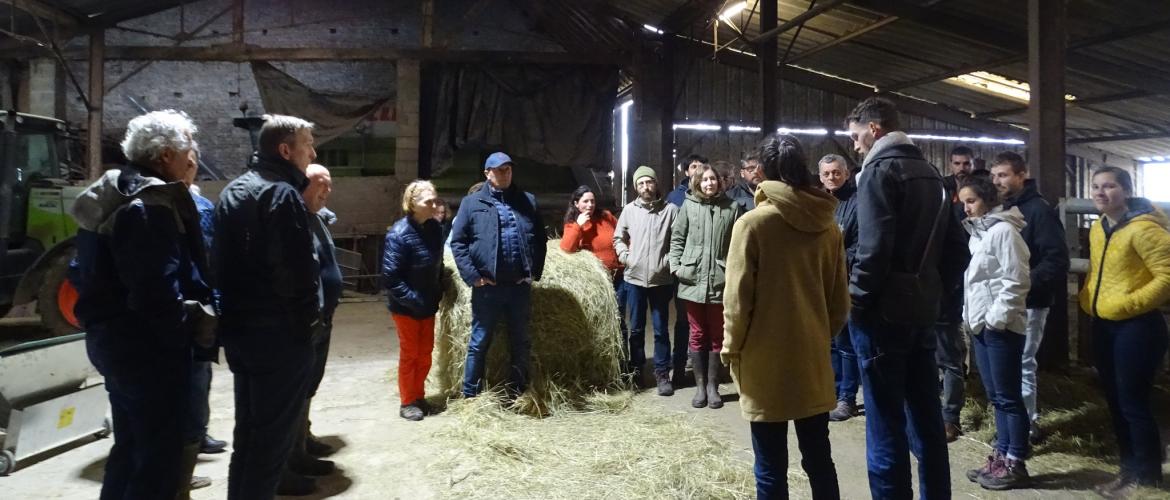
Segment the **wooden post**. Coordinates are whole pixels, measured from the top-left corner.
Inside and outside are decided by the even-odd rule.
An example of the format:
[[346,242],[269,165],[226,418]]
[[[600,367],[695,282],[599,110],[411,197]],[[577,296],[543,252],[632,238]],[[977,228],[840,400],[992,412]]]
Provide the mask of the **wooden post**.
[[[1030,100],[1027,114],[1029,129],[1028,162],[1031,175],[1037,182],[1041,193],[1049,203],[1055,206],[1066,196],[1065,115],[1065,90],[1064,79],[1065,63],[1066,13],[1065,0],[1028,0],[1028,45]],[[1048,314],[1044,338],[1038,355],[1039,365],[1051,368],[1062,368],[1067,366],[1069,358],[1068,305],[1068,292],[1062,288]],[[1061,275],[1058,282],[1065,283],[1067,278]]]
[[233,45],[240,46],[244,45],[244,37],[245,15],[244,0],[233,0],[232,6],[233,22],[232,41]]
[[104,29],[97,29],[90,35],[89,54],[89,78],[87,150],[87,158],[89,178],[96,179],[102,175],[102,138],[104,87],[104,52],[105,46]]
[[[776,132],[777,127],[777,86],[778,82],[777,53],[777,39],[771,37],[766,40],[762,40],[756,50],[760,67],[759,73],[762,111],[761,134],[765,136]],[[759,2],[760,14],[760,32],[767,32],[777,27],[778,17],[778,9],[777,2],[769,1]]]
[[660,142],[659,164],[654,166],[658,174],[658,185],[660,192],[664,195],[674,188],[675,171],[674,148],[675,144],[673,131],[675,102],[674,75],[674,62],[676,45],[673,37],[664,37],[663,42],[662,59],[658,75],[659,81],[658,90]]

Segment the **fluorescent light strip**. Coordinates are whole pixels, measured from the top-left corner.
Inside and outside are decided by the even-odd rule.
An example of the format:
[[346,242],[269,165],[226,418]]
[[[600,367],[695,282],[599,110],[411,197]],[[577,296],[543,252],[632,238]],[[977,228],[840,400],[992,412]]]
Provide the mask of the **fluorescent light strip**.
[[[931,141],[966,142],[990,144],[1024,145],[1024,141],[1017,139],[1007,139],[988,137],[952,136],[928,134],[908,134],[909,138],[918,140]],[[673,130],[720,131],[724,129],[718,124],[698,122],[682,122],[673,124]],[[824,136],[829,134],[829,130],[824,128],[798,128],[778,127],[777,132],[782,134],[803,135]],[[761,127],[745,125],[727,125],[727,132],[746,132],[757,133],[761,132]],[[850,136],[849,131],[835,130],[831,132],[836,136]]]
[[664,31],[652,25],[646,24],[644,24],[643,27],[646,30],[657,34],[660,35],[664,34]]
[[673,123],[673,129],[708,131],[718,131],[722,130],[722,126],[717,124],[701,123]]

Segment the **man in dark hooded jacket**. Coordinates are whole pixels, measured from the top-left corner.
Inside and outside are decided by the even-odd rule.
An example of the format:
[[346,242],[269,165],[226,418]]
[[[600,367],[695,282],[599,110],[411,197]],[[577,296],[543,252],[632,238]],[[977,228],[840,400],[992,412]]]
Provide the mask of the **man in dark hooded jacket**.
[[130,163],[123,168],[110,170],[81,193],[70,211],[80,227],[76,239],[78,253],[69,276],[80,293],[75,312],[87,334],[87,349],[92,363],[105,378],[113,419],[114,443],[106,463],[101,499],[175,499],[182,491],[199,450],[198,443],[184,444],[191,388],[192,350],[196,339],[204,343],[215,328],[210,289],[204,280],[207,268],[198,212],[183,180],[194,163],[196,127],[185,114],[171,110],[148,113],[129,122],[122,148]]
[[946,237],[948,231],[962,231],[949,220],[950,203],[940,175],[905,134],[899,131],[898,114],[892,102],[881,97],[862,101],[845,120],[857,149],[865,157],[857,192],[858,248],[850,279],[852,306],[850,314],[850,336],[859,359],[866,413],[867,455],[871,493],[874,498],[912,498],[909,450],[918,457],[921,498],[949,498],[951,494],[949,460],[941,416],[935,348],[937,343],[932,327],[938,316],[942,288],[960,277],[956,270],[940,265],[944,241],[962,241]]

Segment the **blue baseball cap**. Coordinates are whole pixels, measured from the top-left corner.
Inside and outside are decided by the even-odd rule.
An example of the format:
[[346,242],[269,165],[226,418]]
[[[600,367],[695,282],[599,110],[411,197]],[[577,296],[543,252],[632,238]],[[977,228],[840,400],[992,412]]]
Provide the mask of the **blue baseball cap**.
[[502,152],[497,152],[490,155],[486,160],[484,166],[485,170],[497,168],[506,164],[513,164],[512,159],[506,154]]

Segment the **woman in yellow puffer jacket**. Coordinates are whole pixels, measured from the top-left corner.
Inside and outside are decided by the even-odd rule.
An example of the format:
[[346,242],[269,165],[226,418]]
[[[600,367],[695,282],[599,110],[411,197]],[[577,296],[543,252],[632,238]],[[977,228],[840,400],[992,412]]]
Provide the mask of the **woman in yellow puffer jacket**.
[[1158,309],[1170,301],[1170,219],[1146,199],[1133,197],[1132,179],[1127,171],[1114,167],[1102,167],[1094,172],[1091,188],[1094,204],[1103,216],[1092,227],[1090,233],[1090,265],[1088,278],[1080,294],[1080,306],[1091,316],[1096,366],[1111,414],[1121,460],[1120,474],[1116,480],[1099,489],[1106,496],[1125,496],[1138,486],[1159,486],[1162,478],[1161,468],[1162,454],[1158,426],[1151,408],[1152,382],[1165,355],[1170,337],[1165,319]]

